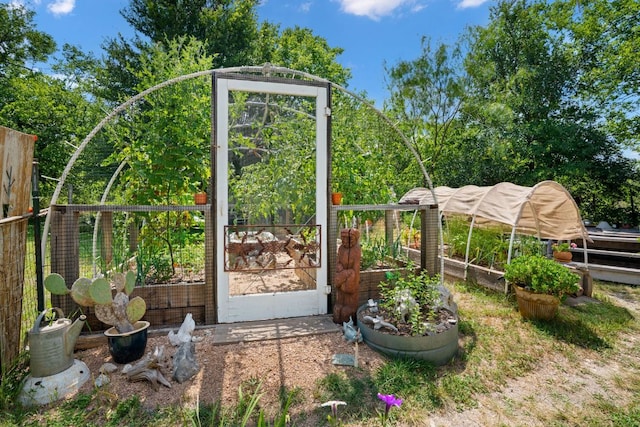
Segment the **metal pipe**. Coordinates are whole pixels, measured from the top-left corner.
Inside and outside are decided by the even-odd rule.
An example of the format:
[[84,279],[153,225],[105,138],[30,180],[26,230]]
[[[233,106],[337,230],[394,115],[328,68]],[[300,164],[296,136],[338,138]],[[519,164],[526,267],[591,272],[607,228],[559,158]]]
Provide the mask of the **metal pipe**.
[[40,208],[39,181],[39,162],[34,158],[32,170],[32,213],[34,229],[35,260],[36,262],[36,277],[37,299],[37,310],[39,313],[43,311],[45,306],[44,295],[42,250],[40,250],[41,240],[40,218],[39,214]]

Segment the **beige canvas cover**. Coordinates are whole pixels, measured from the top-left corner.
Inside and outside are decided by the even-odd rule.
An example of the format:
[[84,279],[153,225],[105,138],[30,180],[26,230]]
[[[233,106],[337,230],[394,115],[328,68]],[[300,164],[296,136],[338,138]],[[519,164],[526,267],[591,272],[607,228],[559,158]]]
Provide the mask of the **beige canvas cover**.
[[428,188],[415,188],[409,191],[401,198],[400,203],[438,204],[441,215],[462,214],[475,218],[475,224],[491,222],[509,225],[515,228],[517,233],[535,236],[542,239],[566,240],[581,239],[589,240],[588,233],[585,228],[575,201],[566,189],[556,181],[543,181],[532,187],[526,187],[507,182],[482,187],[471,185],[459,188],[437,187],[434,190],[436,201]]

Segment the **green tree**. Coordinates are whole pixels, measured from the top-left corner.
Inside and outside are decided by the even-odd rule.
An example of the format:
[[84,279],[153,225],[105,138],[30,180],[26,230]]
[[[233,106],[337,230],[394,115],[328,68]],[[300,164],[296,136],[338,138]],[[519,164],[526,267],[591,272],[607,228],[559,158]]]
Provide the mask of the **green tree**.
[[256,8],[257,0],[186,0],[178,2],[174,0],[132,0],[129,6],[120,12],[137,33],[132,40],[127,40],[121,35],[106,40],[103,46],[107,54],[104,60],[104,70],[97,76],[103,88],[101,95],[112,101],[121,101],[135,94],[134,89],[140,82],[135,71],[140,69],[142,58],[151,54],[151,46],[156,43],[168,44],[177,37],[194,37],[202,42],[206,53],[212,58],[211,67],[216,68],[243,65],[247,65],[254,50],[253,42],[258,36]]
[[638,150],[640,130],[640,119],[638,115],[638,94],[640,90],[640,64],[637,59],[640,55],[640,3],[634,0],[599,0],[583,1],[568,0],[549,3],[547,16],[552,30],[563,33],[575,53],[580,72],[575,74],[578,80],[582,101],[593,107],[606,121],[607,132],[624,145]]
[[343,49],[329,46],[326,40],[319,36],[314,35],[310,29],[297,26],[280,31],[280,27],[266,22],[261,25],[258,38],[254,41],[254,52],[251,65],[256,65],[267,63],[304,72],[321,77],[340,85],[346,85],[352,74],[337,61],[337,57],[343,53]]
[[258,5],[258,0],[186,0],[178,2],[174,0],[132,0],[129,6],[122,11],[122,15],[133,28],[152,42],[165,42],[181,36],[191,36],[203,42],[205,51],[210,56],[214,58],[213,63],[214,68],[241,65],[246,65],[252,51],[252,44],[257,36],[257,14],[254,8]]
[[[62,79],[49,76],[36,70],[33,64],[46,61],[55,50],[55,44],[51,36],[37,30],[33,23],[34,12],[21,7],[15,7],[5,4],[0,4],[0,124],[17,130],[37,135],[34,157],[39,160],[41,174],[46,177],[56,178],[60,176],[69,158],[95,121],[100,104],[88,101],[80,80],[89,79],[88,75],[76,75],[77,78]],[[44,205],[56,186],[55,180],[44,179],[40,188]],[[64,50],[69,54],[66,58],[70,67],[76,54],[77,64],[80,64],[80,54],[67,45]],[[83,181],[79,180],[75,191],[83,193]]]
[[[456,46],[450,47],[441,43],[434,51],[429,39],[422,37],[422,50],[418,58],[399,62],[388,70],[390,82],[389,87],[391,97],[386,110],[400,121],[402,130],[409,138],[432,180],[442,183],[447,183],[448,169],[446,165],[455,143],[451,137],[459,125],[459,115],[466,83],[463,69],[461,63],[462,58],[460,48]],[[429,185],[423,178],[423,186]]]
[[32,71],[28,64],[33,61],[37,62],[44,61],[55,51],[56,46],[52,37],[46,33],[36,30],[33,20],[35,12],[20,6],[2,3],[0,7],[0,76],[5,78],[12,75],[21,74],[26,71]]
[[[593,182],[593,188],[602,186],[613,200],[619,199],[619,183],[633,175],[631,164],[623,158],[620,144],[600,125],[596,111],[581,101],[579,81],[574,77],[580,73],[579,63],[571,46],[563,35],[549,29],[545,3],[518,1],[499,3],[492,8],[490,23],[486,28],[476,27],[470,34],[470,49],[465,65],[472,82],[463,111],[463,119],[467,126],[466,137],[480,140],[479,148],[497,155],[490,163],[497,168],[483,170],[487,175],[479,177],[482,184],[492,184],[498,181],[495,177],[525,185],[533,185],[541,180],[554,179],[571,188],[577,182]],[[580,201],[589,198],[587,194],[572,193]],[[616,176],[607,174],[614,169],[618,171]]]
[[[102,164],[111,168],[124,162],[129,166],[124,169],[114,196],[116,200],[141,205],[184,205],[193,203],[192,194],[197,190],[206,189],[210,177],[211,81],[210,75],[205,77],[180,81],[151,93],[120,116],[114,125],[117,137],[112,155]],[[212,58],[206,54],[203,44],[194,38],[179,37],[166,44],[157,43],[149,48],[150,55],[140,57],[141,68],[135,72],[139,83],[134,89],[139,92],[176,77],[211,68]],[[189,236],[186,231],[191,222],[189,213],[169,212],[159,214],[151,212],[139,213],[132,219],[143,225],[140,235],[140,246],[147,252],[138,254],[140,262],[154,260],[160,278],[165,272],[165,268],[172,272],[175,267],[175,247],[184,245]]]
[[[124,172],[125,194],[127,200],[135,200],[137,204],[181,204],[186,194],[190,194],[207,182],[209,175],[210,107],[210,77],[183,81],[161,89],[148,95],[124,117],[130,129],[116,145],[112,159],[117,163],[126,160],[131,167]],[[166,45],[156,44],[152,47],[150,57],[141,57],[141,67],[135,74],[140,82],[135,91],[140,92],[172,78],[210,68],[211,58],[206,53],[201,42],[191,38],[180,37]]]

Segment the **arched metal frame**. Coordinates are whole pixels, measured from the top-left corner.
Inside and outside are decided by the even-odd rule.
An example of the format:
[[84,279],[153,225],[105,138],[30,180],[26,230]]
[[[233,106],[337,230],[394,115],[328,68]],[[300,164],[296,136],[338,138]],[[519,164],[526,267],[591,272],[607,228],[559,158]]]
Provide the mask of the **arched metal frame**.
[[[396,132],[416,160],[436,203],[437,199],[433,189],[433,184],[427,171],[416,150],[394,122],[381,111],[368,101],[359,95],[341,86],[323,78],[301,71],[266,64],[262,66],[246,66],[206,70],[173,78],[140,92],[115,108],[96,125],[83,140],[69,160],[57,184],[49,205],[56,204],[71,170],[82,152],[101,129],[133,104],[141,100],[146,96],[161,89],[183,81],[205,76],[212,76],[216,73],[248,73],[268,75],[288,75],[311,80],[328,84],[332,87],[345,93],[367,106]],[[41,253],[44,258],[46,254],[47,239],[51,221],[50,212],[46,217],[41,245]],[[440,272],[444,270],[442,221],[438,221],[438,231],[440,239]],[[123,168],[119,167],[102,196],[100,204],[104,204],[108,196],[109,191],[119,172]],[[441,273],[441,282],[445,276]]]

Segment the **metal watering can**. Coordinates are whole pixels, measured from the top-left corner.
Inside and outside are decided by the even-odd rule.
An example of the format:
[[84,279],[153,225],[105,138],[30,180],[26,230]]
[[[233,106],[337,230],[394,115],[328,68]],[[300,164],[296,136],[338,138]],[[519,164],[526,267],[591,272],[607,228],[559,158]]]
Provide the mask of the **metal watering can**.
[[[69,368],[73,363],[73,355],[75,344],[87,317],[83,314],[74,322],[64,317],[63,311],[59,308],[50,308],[41,312],[37,318],[33,327],[28,333],[28,337],[30,352],[30,372],[33,377],[44,377],[57,374]],[[55,310],[57,314],[57,319],[41,328],[42,321],[49,310]]]

